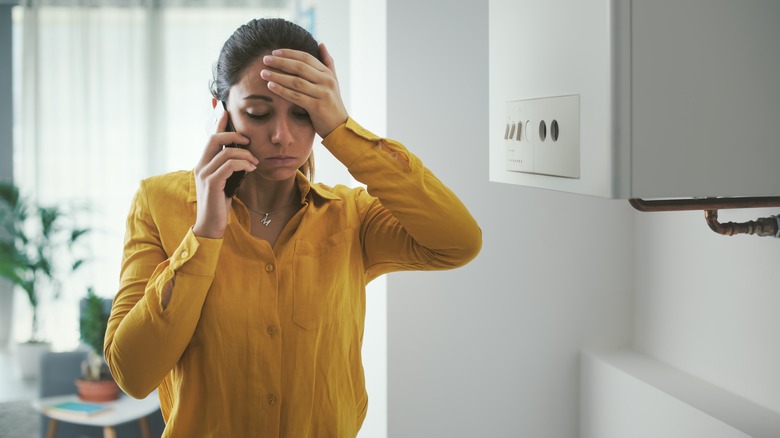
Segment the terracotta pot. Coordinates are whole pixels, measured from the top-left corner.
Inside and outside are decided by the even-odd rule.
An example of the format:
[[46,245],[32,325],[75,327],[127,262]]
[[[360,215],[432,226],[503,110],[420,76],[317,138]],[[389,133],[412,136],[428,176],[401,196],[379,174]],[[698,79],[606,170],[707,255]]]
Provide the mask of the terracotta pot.
[[106,381],[89,381],[80,379],[76,379],[75,383],[78,389],[78,395],[81,400],[95,402],[103,402],[115,400],[120,396],[120,389],[116,383],[112,380]]

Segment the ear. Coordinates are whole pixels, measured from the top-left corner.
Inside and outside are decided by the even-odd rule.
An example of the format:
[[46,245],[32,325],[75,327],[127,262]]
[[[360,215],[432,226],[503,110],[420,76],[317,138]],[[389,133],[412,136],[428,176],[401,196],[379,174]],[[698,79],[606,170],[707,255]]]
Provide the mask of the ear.
[[216,106],[218,102],[218,100],[214,97],[212,97],[212,108],[216,108]]

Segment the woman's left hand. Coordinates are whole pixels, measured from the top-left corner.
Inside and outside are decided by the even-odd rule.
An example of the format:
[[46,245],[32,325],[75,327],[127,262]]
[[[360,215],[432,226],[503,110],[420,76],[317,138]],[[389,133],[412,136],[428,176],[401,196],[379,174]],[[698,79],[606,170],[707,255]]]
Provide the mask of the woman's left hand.
[[308,112],[315,130],[320,137],[324,138],[340,125],[346,122],[348,114],[341,97],[333,59],[328,52],[324,44],[319,44],[324,63],[308,53],[289,49],[278,49],[263,58],[264,64],[272,69],[263,69],[260,76],[268,82],[269,90],[290,102],[299,106]]

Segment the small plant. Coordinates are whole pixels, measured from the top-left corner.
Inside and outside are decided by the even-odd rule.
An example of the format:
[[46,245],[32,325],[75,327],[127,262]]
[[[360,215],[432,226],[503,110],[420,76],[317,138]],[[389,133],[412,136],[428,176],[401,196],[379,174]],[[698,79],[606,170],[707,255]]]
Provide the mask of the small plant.
[[81,339],[89,348],[88,358],[82,364],[82,375],[84,380],[93,381],[100,381],[113,380],[108,367],[103,358],[103,345],[109,316],[109,312],[104,309],[103,302],[103,298],[95,294],[94,289],[90,287],[85,298],[85,305],[81,313],[80,326],[80,335]]
[[0,182],[0,275],[25,291],[32,309],[32,321],[30,342],[41,342],[39,312],[41,303],[48,297],[57,299],[62,287],[61,278],[77,270],[86,261],[76,256],[74,249],[76,245],[89,230],[77,226],[73,217],[59,206],[41,206],[21,196],[18,187],[9,182]]

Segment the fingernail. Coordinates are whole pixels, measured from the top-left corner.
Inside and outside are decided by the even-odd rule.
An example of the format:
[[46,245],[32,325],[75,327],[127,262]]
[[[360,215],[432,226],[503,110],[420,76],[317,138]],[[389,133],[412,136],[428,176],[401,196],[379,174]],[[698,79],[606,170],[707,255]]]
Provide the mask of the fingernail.
[[277,49],[272,51],[272,55],[279,56],[283,53],[282,52],[280,49]]
[[270,73],[269,71],[264,69],[265,70],[261,70],[260,74],[262,78],[267,79],[270,77]]
[[263,57],[263,61],[265,64],[269,64],[273,62],[273,57],[267,55]]

